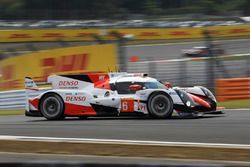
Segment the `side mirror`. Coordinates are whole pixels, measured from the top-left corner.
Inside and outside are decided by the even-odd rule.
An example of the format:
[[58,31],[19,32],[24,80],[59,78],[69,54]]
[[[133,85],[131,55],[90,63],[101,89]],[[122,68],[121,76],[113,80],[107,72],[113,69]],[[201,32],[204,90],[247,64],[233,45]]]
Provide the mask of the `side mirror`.
[[171,82],[165,82],[164,85],[168,88],[172,88],[173,87]]
[[142,89],[142,86],[141,85],[133,84],[135,85],[130,85],[129,88],[130,91],[135,92]]

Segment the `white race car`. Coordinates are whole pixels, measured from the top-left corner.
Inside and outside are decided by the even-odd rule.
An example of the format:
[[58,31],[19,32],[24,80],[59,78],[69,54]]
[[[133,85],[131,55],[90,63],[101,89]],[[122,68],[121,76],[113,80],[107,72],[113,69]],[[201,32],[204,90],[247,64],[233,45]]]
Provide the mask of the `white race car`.
[[217,107],[216,100],[213,94],[206,88],[199,86],[185,88],[175,87],[173,89],[169,83],[163,84],[156,79],[149,77],[145,74],[141,73],[87,73],[80,75],[50,75],[46,83],[51,85],[50,89],[42,93],[36,97],[30,98],[29,96],[32,91],[38,91],[39,89],[34,81],[28,77],[25,78],[25,85],[27,98],[26,103],[26,116],[42,116],[49,120],[55,120],[62,119],[66,117],[77,117],[84,118],[96,116],[148,115],[155,118],[170,118],[173,112],[181,116],[188,115],[201,115],[205,113],[215,113]]

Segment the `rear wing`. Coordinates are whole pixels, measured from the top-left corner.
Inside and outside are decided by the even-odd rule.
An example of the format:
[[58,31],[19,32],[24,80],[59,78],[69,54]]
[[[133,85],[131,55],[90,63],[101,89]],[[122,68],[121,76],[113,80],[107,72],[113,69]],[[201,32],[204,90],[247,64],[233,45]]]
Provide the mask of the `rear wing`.
[[28,90],[34,91],[38,91],[39,90],[38,86],[45,85],[49,85],[52,83],[48,82],[38,82],[32,81],[34,80],[30,77],[25,77],[25,88],[26,92]]
[[42,91],[38,86],[46,85],[50,85],[52,83],[46,82],[38,82],[32,81],[34,80],[30,77],[25,77],[24,84],[25,88],[25,92],[26,106],[25,104],[26,111],[29,111],[29,99],[30,95],[34,94],[31,92],[35,92],[40,93],[37,91],[41,90]]

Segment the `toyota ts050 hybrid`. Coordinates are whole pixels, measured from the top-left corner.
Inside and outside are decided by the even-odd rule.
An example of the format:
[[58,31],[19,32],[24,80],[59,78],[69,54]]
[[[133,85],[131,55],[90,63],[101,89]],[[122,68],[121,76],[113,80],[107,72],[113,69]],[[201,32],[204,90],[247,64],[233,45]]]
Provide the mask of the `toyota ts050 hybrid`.
[[27,77],[25,79],[26,97],[26,116],[42,116],[49,120],[58,120],[67,117],[76,117],[83,118],[97,116],[110,116],[147,115],[154,118],[166,118],[171,117],[172,113],[178,114],[180,116],[187,115],[198,116],[208,113],[213,113],[217,112],[217,106],[215,97],[207,88],[200,86],[188,87],[184,88],[178,87],[172,87],[170,83],[163,83],[142,73],[87,73],[80,75],[52,75],[48,77],[47,84],[51,84],[51,88],[39,94],[38,96],[30,98],[32,91],[39,91],[38,83],[35,83],[31,78]]

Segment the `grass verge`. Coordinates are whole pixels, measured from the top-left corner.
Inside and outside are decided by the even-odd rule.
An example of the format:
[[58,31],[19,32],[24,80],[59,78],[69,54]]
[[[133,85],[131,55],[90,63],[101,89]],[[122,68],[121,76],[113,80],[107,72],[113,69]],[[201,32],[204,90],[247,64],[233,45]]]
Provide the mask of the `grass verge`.
[[14,115],[23,115],[24,114],[24,110],[0,110],[0,116]]
[[248,100],[237,100],[222,102],[218,102],[218,106],[221,106],[226,108],[227,109],[245,108],[250,108],[250,99],[246,99]]
[[0,151],[3,152],[31,153],[41,153],[64,154],[89,155],[110,156],[141,157],[164,158],[187,159],[217,160],[221,160],[232,161],[230,160],[239,161],[243,161],[250,162],[250,148],[230,148],[208,147],[170,146],[147,145],[121,144],[115,144],[93,143],[53,142],[31,141],[16,141],[0,140]]

